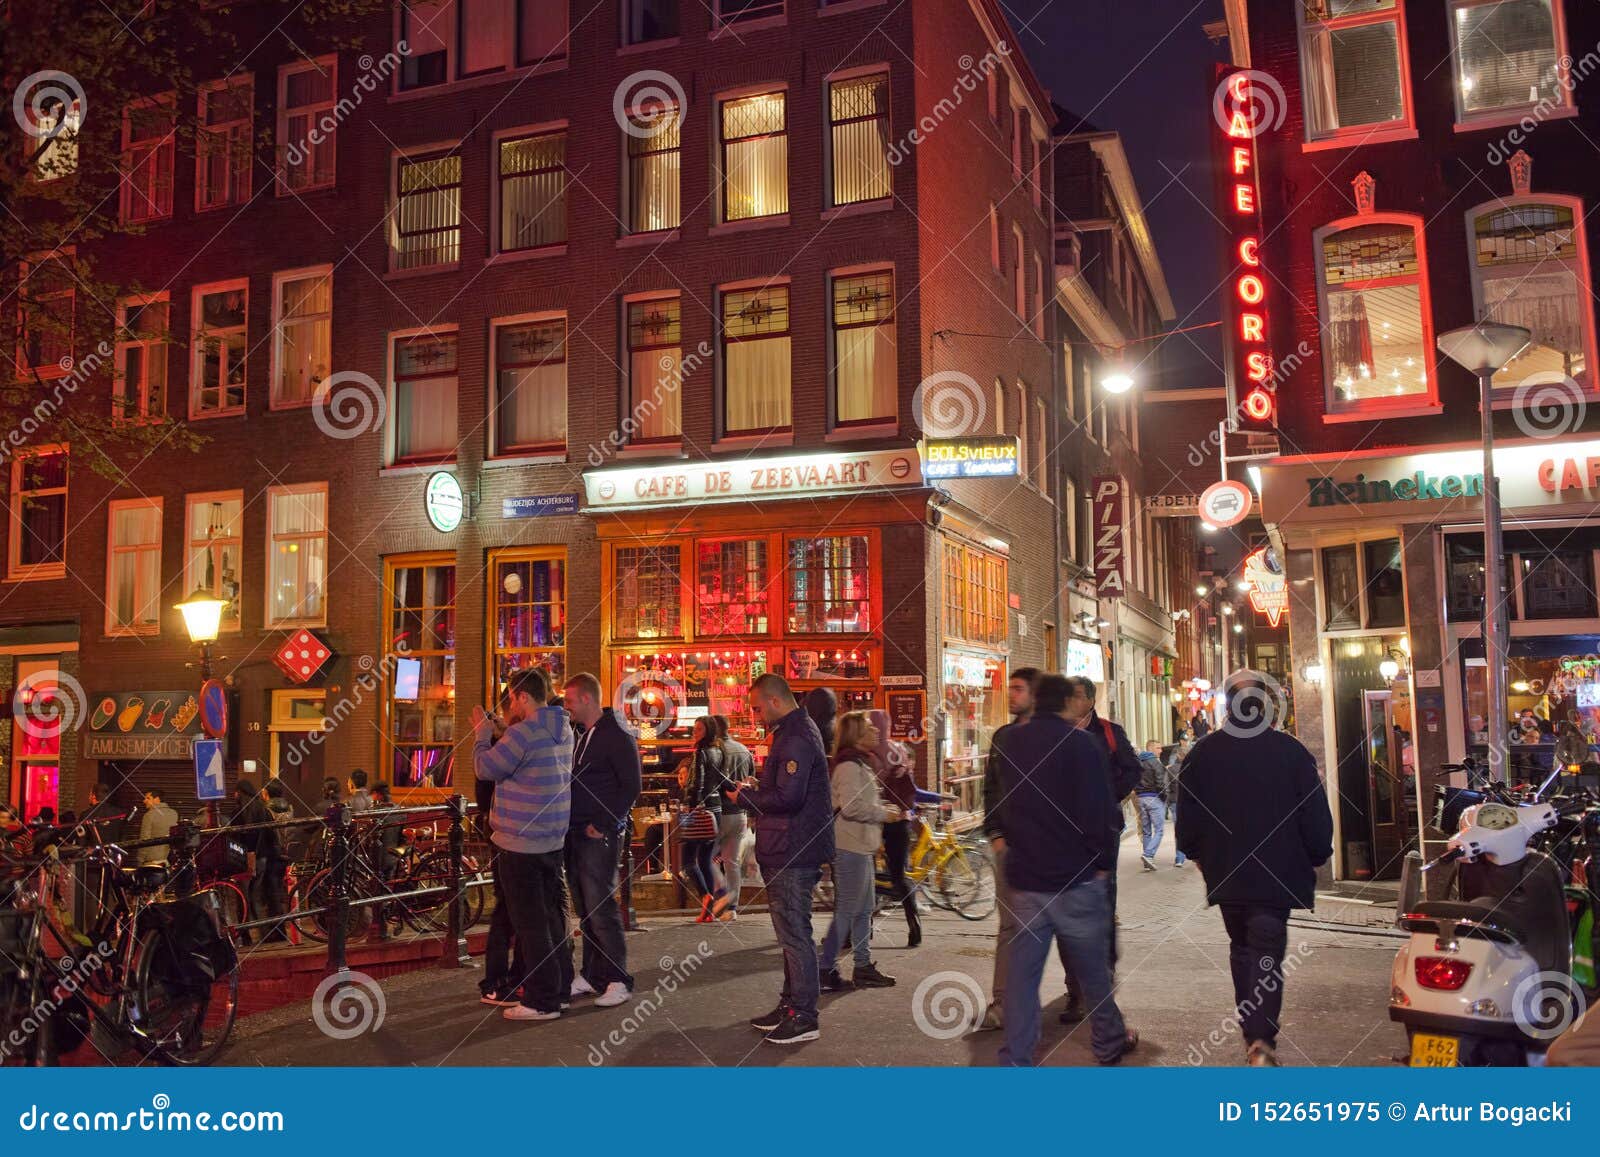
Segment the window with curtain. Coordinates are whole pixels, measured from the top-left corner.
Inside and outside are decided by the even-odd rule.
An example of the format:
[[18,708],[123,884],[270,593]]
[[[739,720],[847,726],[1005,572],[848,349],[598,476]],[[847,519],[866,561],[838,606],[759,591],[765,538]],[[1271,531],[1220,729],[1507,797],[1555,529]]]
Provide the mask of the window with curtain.
[[202,210],[243,203],[249,199],[252,181],[253,117],[253,81],[247,77],[240,80],[203,87],[199,93],[198,128],[196,135],[196,208]]
[[401,38],[407,46],[400,73],[400,89],[409,90],[441,84],[450,79],[450,46],[457,13],[454,0],[410,0],[401,4]]
[[186,543],[184,585],[185,595],[201,589],[229,602],[222,615],[222,628],[238,629],[240,622],[242,527],[242,491],[208,494],[190,494],[186,501]]
[[191,373],[191,414],[210,415],[242,411],[245,403],[247,344],[248,285],[242,281],[223,285],[197,287],[193,292],[192,316],[195,332]]
[[756,433],[787,429],[791,422],[791,380],[789,286],[780,285],[754,289],[724,291],[721,296],[723,359],[724,431],[728,433]]
[[833,375],[836,424],[841,426],[895,419],[897,412],[896,334],[893,272],[886,270],[832,278]]
[[891,170],[889,162],[889,78],[887,72],[835,81],[829,84],[831,144],[832,204],[843,205],[889,198],[892,191]]
[[277,407],[311,402],[317,390],[330,373],[331,353],[331,265],[318,269],[274,279],[274,379],[272,385],[272,404]]
[[457,335],[422,335],[394,339],[392,404],[388,420],[391,428],[392,457],[395,464],[444,461],[454,458],[457,446]]
[[675,37],[679,35],[679,0],[625,0],[625,44],[633,45]]
[[1300,49],[1308,137],[1316,139],[1403,123],[1407,117],[1408,95],[1404,87],[1402,64],[1404,45],[1401,8],[1397,0],[1304,0],[1296,5],[1301,21]]
[[68,455],[66,449],[22,453],[12,459],[8,531],[8,578],[58,577],[64,570],[68,482]]
[[630,443],[641,444],[679,440],[681,436],[681,397],[682,377],[681,298],[672,297],[625,303],[627,317],[629,414],[632,421],[631,431],[627,431]]
[[791,539],[788,544],[787,590],[787,631],[797,634],[870,632],[872,623],[869,541],[865,535],[837,535],[824,537]]
[[721,201],[724,221],[736,221],[786,213],[788,209],[787,163],[786,92],[779,91],[723,101],[720,106],[721,158]]
[[1564,83],[1560,62],[1565,48],[1551,0],[1450,0],[1457,104],[1462,120],[1528,108],[1543,103],[1546,108],[1565,108],[1571,104],[1570,90]]
[[1431,397],[1432,338],[1422,305],[1422,243],[1419,229],[1407,222],[1372,222],[1318,234],[1321,275],[1320,293],[1325,373],[1330,411],[1383,404],[1394,399]]
[[337,72],[337,56],[330,55],[300,64],[281,66],[279,70],[277,128],[280,192],[300,193],[333,186],[335,181],[337,127],[332,118]]
[[154,299],[124,299],[118,304],[116,358],[113,382],[113,417],[122,421],[165,416],[170,308],[166,295]]
[[266,628],[319,624],[326,622],[327,540],[327,490],[324,484],[274,488],[268,490],[268,586]]
[[515,252],[562,244],[567,241],[567,207],[566,130],[561,130],[501,140],[499,147],[500,214],[499,252]]
[[459,155],[437,155],[422,157],[398,157],[396,174],[396,198],[392,226],[392,269],[403,270],[455,263],[460,257],[460,229],[461,159]]
[[618,639],[674,638],[682,635],[682,547],[678,545],[620,547],[615,547],[612,600],[614,637]]
[[491,573],[493,577],[494,636],[491,641],[494,676],[493,692],[497,699],[505,691],[508,674],[519,669],[535,668],[545,671],[557,688],[566,676],[566,616],[565,549],[560,547],[506,549],[491,554]]
[[160,626],[160,567],[162,502],[160,498],[111,501],[108,508],[110,524],[107,561],[106,634],[157,634]]
[[631,130],[626,134],[628,153],[628,228],[633,234],[675,229],[681,224],[681,144],[682,110],[670,105],[660,105],[630,113]]
[[1512,390],[1535,374],[1552,379],[1571,378],[1584,389],[1590,388],[1589,355],[1590,289],[1583,275],[1584,232],[1581,208],[1568,203],[1529,201],[1481,206],[1467,213],[1473,248],[1471,274],[1477,314],[1501,323],[1527,327],[1533,334],[1529,348],[1493,376],[1494,388]]
[[129,105],[124,113],[122,141],[122,169],[119,193],[120,218],[127,223],[141,223],[168,217],[172,215],[175,162],[175,121],[172,99],[168,97]]
[[697,543],[696,629],[700,635],[765,635],[769,629],[769,586],[768,541],[764,538],[724,540],[702,540]]
[[496,368],[495,412],[497,454],[553,453],[566,450],[567,399],[566,318],[555,318],[537,321],[496,325],[494,329]]

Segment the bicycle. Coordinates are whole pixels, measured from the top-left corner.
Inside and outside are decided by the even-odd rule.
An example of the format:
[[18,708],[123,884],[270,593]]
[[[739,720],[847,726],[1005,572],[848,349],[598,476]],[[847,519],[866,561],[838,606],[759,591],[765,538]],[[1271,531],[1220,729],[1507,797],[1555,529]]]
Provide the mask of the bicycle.
[[[954,834],[945,827],[942,805],[918,805],[916,811],[917,835],[909,851],[905,876],[910,892],[925,894],[932,903],[972,921],[984,919],[994,911],[997,901],[993,860],[989,851],[978,839]],[[875,881],[875,916],[901,903],[904,896],[895,893],[880,850]],[[935,822],[930,824],[926,812],[934,812]]]

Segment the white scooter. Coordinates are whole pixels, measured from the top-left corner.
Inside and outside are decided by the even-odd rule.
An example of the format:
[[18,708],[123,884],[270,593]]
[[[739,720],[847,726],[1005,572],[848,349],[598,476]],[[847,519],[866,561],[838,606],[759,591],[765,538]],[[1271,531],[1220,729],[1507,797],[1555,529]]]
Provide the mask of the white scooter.
[[1581,1007],[1581,993],[1570,975],[1571,936],[1561,870],[1549,856],[1528,847],[1534,837],[1554,826],[1565,811],[1549,801],[1519,806],[1487,801],[1465,811],[1444,855],[1423,870],[1459,860],[1459,893],[1465,900],[1419,902],[1397,919],[1400,927],[1412,935],[1395,959],[1391,979],[1389,1018],[1407,1027],[1411,1066],[1500,1065],[1541,1065],[1549,1045]]

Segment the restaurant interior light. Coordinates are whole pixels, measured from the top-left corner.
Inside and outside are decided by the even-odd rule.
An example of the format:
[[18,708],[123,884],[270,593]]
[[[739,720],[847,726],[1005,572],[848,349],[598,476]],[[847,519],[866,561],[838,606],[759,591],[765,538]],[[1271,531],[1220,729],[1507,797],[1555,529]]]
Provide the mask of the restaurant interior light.
[[1382,678],[1387,682],[1391,682],[1398,676],[1400,669],[1399,664],[1394,660],[1390,658],[1386,658],[1379,663],[1379,672]]

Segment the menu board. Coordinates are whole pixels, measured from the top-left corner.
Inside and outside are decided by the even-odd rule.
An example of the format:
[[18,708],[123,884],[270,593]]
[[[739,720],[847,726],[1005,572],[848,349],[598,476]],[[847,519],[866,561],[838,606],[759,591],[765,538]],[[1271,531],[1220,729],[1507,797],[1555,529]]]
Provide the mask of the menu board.
[[891,739],[913,742],[920,742],[924,737],[923,731],[926,714],[925,692],[921,690],[886,691],[886,710],[889,718]]

